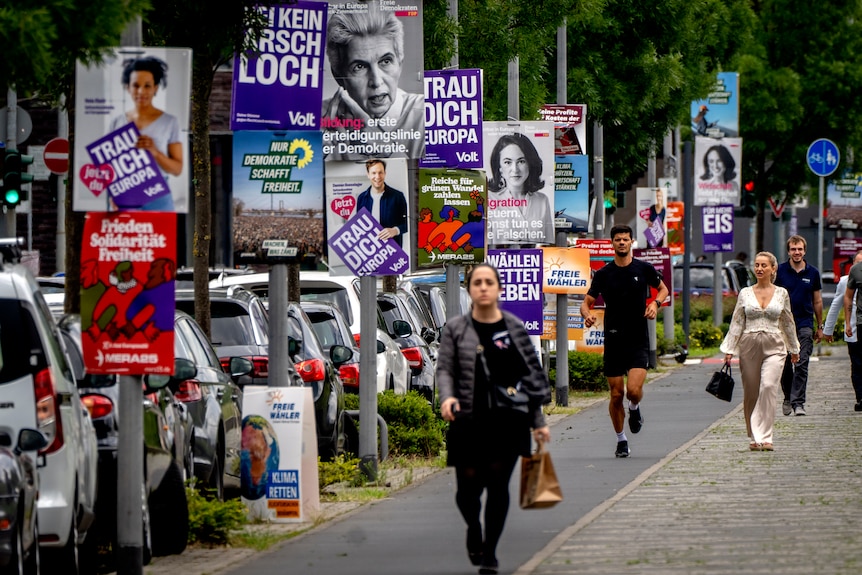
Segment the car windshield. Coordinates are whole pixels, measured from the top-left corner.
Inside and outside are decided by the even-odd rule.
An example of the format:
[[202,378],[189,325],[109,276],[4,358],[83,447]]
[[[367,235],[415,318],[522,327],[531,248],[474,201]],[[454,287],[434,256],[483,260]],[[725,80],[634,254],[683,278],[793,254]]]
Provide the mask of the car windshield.
[[[238,346],[254,344],[255,340],[251,319],[248,312],[243,306],[228,302],[213,302],[211,304],[211,339],[213,346]],[[194,310],[194,301],[177,301],[177,308],[191,315]]]
[[321,312],[311,312],[307,314],[312,324],[313,329],[322,347],[327,351],[334,345],[348,345],[342,338],[337,322],[334,317],[329,314]]
[[353,323],[353,316],[348,297],[347,291],[341,287],[303,287],[300,299],[302,301],[330,303],[340,310],[346,317],[349,323]]

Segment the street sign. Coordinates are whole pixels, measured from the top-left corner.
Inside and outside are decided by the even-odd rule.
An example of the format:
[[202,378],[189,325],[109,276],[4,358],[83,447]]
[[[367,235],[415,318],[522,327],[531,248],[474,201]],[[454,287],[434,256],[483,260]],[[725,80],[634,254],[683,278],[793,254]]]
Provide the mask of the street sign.
[[298,247],[289,247],[285,246],[283,247],[274,247],[268,248],[267,253],[267,258],[278,257],[295,257],[298,252]]
[[47,143],[44,148],[43,157],[46,166],[52,173],[60,175],[67,174],[69,167],[69,140],[62,138],[54,138]]
[[284,239],[268,239],[263,241],[262,246],[263,249],[284,248],[288,247],[288,240]]
[[838,167],[840,160],[840,153],[836,145],[831,141],[827,139],[821,138],[812,143],[809,147],[807,153],[807,163],[812,172],[821,177],[825,177],[831,175]]
[[786,198],[779,203],[781,204],[776,204],[775,200],[769,196],[768,201],[772,210],[772,211],[776,218],[781,218],[783,212],[786,206]]

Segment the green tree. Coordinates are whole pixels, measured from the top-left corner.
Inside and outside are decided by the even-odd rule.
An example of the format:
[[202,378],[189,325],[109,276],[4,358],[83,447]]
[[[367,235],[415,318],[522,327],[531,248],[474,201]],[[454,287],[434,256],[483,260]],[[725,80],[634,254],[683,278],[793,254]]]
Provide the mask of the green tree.
[[194,213],[194,227],[192,251],[194,270],[195,318],[209,337],[211,324],[208,280],[209,276],[212,213],[210,172],[211,164],[209,129],[209,101],[217,68],[231,61],[234,53],[253,48],[266,22],[265,16],[255,7],[268,3],[250,0],[223,3],[217,7],[209,3],[184,0],[152,0],[152,9],[144,19],[145,45],[189,47],[193,50],[192,71],[192,105],[191,120],[193,175],[192,186]]
[[862,5],[856,1],[840,0],[824,4],[807,0],[759,0],[752,3],[757,17],[757,24],[752,42],[747,43],[735,63],[740,75],[741,92],[740,129],[744,139],[743,162],[743,179],[754,181],[758,202],[757,251],[764,249],[763,222],[768,197],[793,199],[804,193],[805,184],[817,190],[817,178],[808,170],[805,157],[808,146],[818,138],[830,138],[842,151],[841,169],[853,169],[852,152],[862,145],[862,64],[857,55],[862,51]]

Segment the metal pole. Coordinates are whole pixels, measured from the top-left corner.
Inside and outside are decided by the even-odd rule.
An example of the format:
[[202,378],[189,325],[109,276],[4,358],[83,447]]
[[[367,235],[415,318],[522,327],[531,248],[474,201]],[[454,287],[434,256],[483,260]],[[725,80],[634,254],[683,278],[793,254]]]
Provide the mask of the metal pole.
[[[649,365],[653,368],[657,367],[657,319],[650,319],[648,322],[648,330],[650,350],[649,351]],[[647,186],[651,188],[655,187],[657,183],[655,148],[654,140],[648,156],[647,169]],[[662,302],[658,302],[659,307]],[[667,200],[665,198],[665,206]]]
[[593,132],[594,136],[593,143],[593,160],[594,164],[593,181],[595,205],[594,215],[595,215],[594,238],[600,239],[604,237],[604,217],[605,213],[604,206],[604,181],[603,158],[603,129],[601,123],[593,122]]
[[269,387],[289,387],[292,383],[288,376],[290,370],[288,319],[288,265],[284,263],[276,263],[271,266],[269,278],[269,283],[274,289],[269,289],[270,325],[270,341],[269,354],[270,368]]
[[[445,300],[446,306],[446,318],[447,320],[461,315],[460,302],[460,282],[461,266],[457,264],[445,264],[446,282]],[[448,0],[448,14],[457,24],[458,20],[458,0]],[[459,65],[458,39],[456,35],[454,53],[450,61],[450,65],[453,69],[457,69]]]
[[[142,384],[142,376],[120,376],[119,403],[117,502],[117,575],[143,575],[142,497],[146,495],[142,491],[144,483],[144,474]],[[142,30],[142,19],[138,17],[128,25],[121,38],[121,42],[127,46],[141,46]]]
[[[817,251],[817,268],[819,273],[823,274],[824,227],[825,190],[825,178],[820,176],[819,181],[818,208],[818,230]],[[818,340],[817,351],[817,355],[822,356],[822,344]],[[825,312],[821,316],[821,321],[825,321]]]
[[723,252],[716,252],[714,261],[713,294],[713,326],[719,326],[722,324],[723,314],[723,276],[724,272],[723,265]]
[[[65,271],[66,243],[65,223],[66,219],[65,204],[65,194],[66,182],[68,175],[56,177],[57,211],[57,236],[56,240],[57,250],[56,265],[57,271]],[[65,95],[60,95],[60,102],[57,113],[58,119],[58,136],[68,140],[68,115],[65,107],[66,103],[66,99]]]
[[377,477],[378,457],[377,427],[374,423],[377,417],[376,361],[377,321],[377,285],[376,278],[372,276],[362,276],[360,280],[360,387],[359,392],[360,406],[359,447],[360,468],[367,477],[372,480]]
[[[5,146],[7,150],[17,150],[17,94],[14,88],[7,89],[7,125]],[[4,237],[16,237],[17,231],[16,214],[14,208],[11,209],[3,207],[3,215],[0,219],[2,226],[0,233]]]
[[685,336],[685,343],[687,350],[690,345],[690,268],[692,244],[692,216],[693,190],[692,145],[691,141],[686,141],[684,145],[682,166],[684,171],[683,198],[685,209],[683,217],[683,227],[686,254],[683,261],[683,284],[681,293],[683,301],[682,323]]
[[[568,360],[568,294],[556,294],[556,361],[555,400],[557,405],[568,406],[569,377]],[[567,104],[567,48],[566,19],[557,30],[557,104]],[[556,247],[567,247],[567,231],[556,231]]]
[[[676,304],[674,300],[674,291],[671,287],[672,276],[671,278],[665,278],[665,282],[670,291],[671,305],[666,307],[661,308],[663,315],[663,334],[666,341],[673,342],[675,338],[674,329],[674,307]],[[677,155],[678,151],[674,145],[674,132],[669,130],[664,139],[663,144],[663,152],[666,163],[668,157],[673,157],[676,161],[672,172],[669,171],[666,164],[664,172],[666,177],[679,178],[679,171],[676,167],[679,159]],[[665,191],[665,206],[669,200]],[[673,273],[673,265],[671,265],[671,276]]]

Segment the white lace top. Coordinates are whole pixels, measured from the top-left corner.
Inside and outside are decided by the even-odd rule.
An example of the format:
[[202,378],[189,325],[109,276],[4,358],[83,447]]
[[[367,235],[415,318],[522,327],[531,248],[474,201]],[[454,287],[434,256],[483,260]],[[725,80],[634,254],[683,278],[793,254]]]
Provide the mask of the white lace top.
[[796,334],[796,330],[791,308],[789,295],[786,289],[776,286],[771,300],[765,308],[760,306],[752,287],[745,287],[740,291],[727,335],[719,348],[723,353],[738,354],[738,345],[740,337],[744,334],[759,332],[780,334],[789,353],[798,354],[800,347]]

